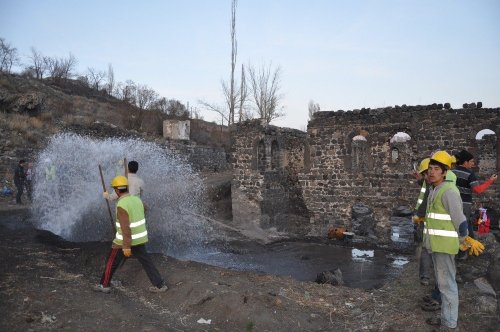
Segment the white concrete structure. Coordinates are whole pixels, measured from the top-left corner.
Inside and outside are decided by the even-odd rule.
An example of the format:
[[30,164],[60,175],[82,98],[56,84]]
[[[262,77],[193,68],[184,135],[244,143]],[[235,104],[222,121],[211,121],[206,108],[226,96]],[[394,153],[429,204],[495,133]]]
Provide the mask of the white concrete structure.
[[190,120],[164,120],[163,125],[163,137],[174,140],[190,140]]

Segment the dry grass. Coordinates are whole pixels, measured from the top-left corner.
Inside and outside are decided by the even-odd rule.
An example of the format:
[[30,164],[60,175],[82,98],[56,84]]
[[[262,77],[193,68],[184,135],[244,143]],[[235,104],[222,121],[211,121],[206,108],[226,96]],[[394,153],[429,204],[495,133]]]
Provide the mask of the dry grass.
[[44,126],[45,118],[41,116],[39,117],[34,117],[23,114],[16,113],[11,115],[7,120],[8,125],[9,129],[14,130],[21,132],[26,132],[32,129],[42,129]]
[[42,120],[36,117],[30,117],[29,120],[30,125],[34,128],[39,129],[43,128],[44,124]]
[[12,90],[13,88],[11,83],[7,77],[6,75],[0,74],[0,87],[1,87],[8,90]]
[[30,127],[29,118],[27,115],[19,114],[13,114],[11,117],[10,121],[8,121],[8,125],[10,130],[17,131],[21,133],[25,133]]
[[40,141],[39,136],[36,132],[32,131],[29,131],[25,133],[25,137],[27,141],[33,145],[38,145],[39,141]]
[[40,115],[39,119],[43,122],[51,122],[53,117],[52,114],[53,113],[48,112],[44,112]]
[[7,114],[2,120],[2,126],[6,126],[12,132],[18,134],[11,135],[12,142],[19,145],[27,143],[33,147],[41,147],[43,143],[46,134],[52,131],[52,128],[49,121],[44,122],[41,117],[33,117],[23,114],[15,113],[17,114]]
[[56,118],[60,118],[67,114],[71,113],[72,107],[73,107],[71,102],[66,100],[63,100],[53,104],[52,115]]
[[89,126],[90,125],[95,121],[94,117],[90,116],[86,116],[69,114],[65,114],[62,118],[62,122],[68,125],[72,125],[73,124]]
[[78,120],[79,116],[77,116],[70,114],[64,114],[61,119],[63,123],[68,124],[75,124],[79,123]]

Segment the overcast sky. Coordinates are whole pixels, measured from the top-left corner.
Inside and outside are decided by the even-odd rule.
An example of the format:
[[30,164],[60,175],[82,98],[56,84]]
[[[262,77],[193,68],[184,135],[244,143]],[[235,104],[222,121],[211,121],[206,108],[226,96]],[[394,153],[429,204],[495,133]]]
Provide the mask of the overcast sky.
[[[236,25],[238,46],[237,68],[250,63],[257,67],[269,63],[282,69],[281,90],[286,117],[273,121],[275,125],[300,129],[306,129],[308,117],[308,102],[313,99],[324,110],[352,109],[366,107],[372,108],[405,104],[412,105],[450,102],[455,109],[466,103],[482,101],[484,107],[500,107],[500,0],[379,0],[375,1],[293,0],[238,0]],[[106,1],[40,0],[0,0],[0,36],[17,48],[21,55],[28,55],[32,46],[47,56],[66,57],[70,52],[79,60],[78,71],[84,73],[88,67],[105,70],[111,62],[117,81],[131,80],[149,86],[166,98],[175,99],[201,109],[198,99],[222,105],[221,79],[229,79],[231,45],[230,34],[231,0],[164,0],[152,1],[110,0]],[[204,110],[203,117],[210,121],[218,117]]]

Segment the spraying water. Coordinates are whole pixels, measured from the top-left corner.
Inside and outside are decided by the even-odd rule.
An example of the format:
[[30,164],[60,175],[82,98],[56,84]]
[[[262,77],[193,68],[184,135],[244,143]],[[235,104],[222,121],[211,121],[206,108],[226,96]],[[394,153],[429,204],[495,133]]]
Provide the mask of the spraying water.
[[[211,228],[205,221],[192,216],[203,214],[202,198],[204,189],[202,181],[188,164],[184,162],[169,151],[155,144],[136,139],[116,139],[99,140],[66,133],[53,136],[46,149],[39,154],[35,169],[32,211],[34,222],[39,228],[48,230],[70,241],[92,241],[109,240],[113,239],[112,223],[102,193],[102,186],[98,165],[102,166],[106,187],[111,193],[110,182],[115,175],[124,175],[123,159],[139,161],[139,169],[137,175],[145,181],[145,191],[142,198],[146,208],[146,217],[150,241],[149,248],[156,252],[160,252],[178,257],[195,252],[201,248],[211,232]],[[115,202],[110,202],[113,218],[115,217]]]
[[[46,149],[41,152],[35,165],[35,178],[32,208],[33,223],[39,228],[48,230],[70,241],[111,241],[114,235],[109,214],[102,193],[102,187],[98,166],[102,166],[106,187],[110,191],[110,183],[113,177],[124,173],[123,159],[139,161],[138,175],[145,181],[144,203],[147,207],[146,217],[149,237],[149,250],[182,259],[190,259],[224,267],[246,270],[256,270],[273,274],[293,276],[300,280],[314,280],[317,273],[339,266],[349,286],[373,288],[395,270],[386,267],[385,258],[370,252],[341,247],[307,243],[279,243],[270,246],[248,245],[240,254],[222,251],[208,243],[215,238],[225,237],[222,230],[214,231],[207,220],[203,202],[204,188],[202,180],[189,165],[165,149],[155,144],[135,139],[113,139],[99,140],[72,134],[60,134],[52,137]],[[114,218],[115,203],[111,202],[112,213]]]

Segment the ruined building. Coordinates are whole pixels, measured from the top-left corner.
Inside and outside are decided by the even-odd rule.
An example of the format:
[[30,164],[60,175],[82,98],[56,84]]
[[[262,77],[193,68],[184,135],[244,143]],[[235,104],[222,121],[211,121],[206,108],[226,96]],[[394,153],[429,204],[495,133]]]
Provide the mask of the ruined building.
[[[395,208],[401,206],[414,207],[418,195],[419,187],[412,174],[415,165],[436,150],[443,149],[453,153],[465,148],[475,155],[477,166],[476,173],[482,181],[500,169],[500,146],[497,136],[500,131],[500,109],[467,108],[459,109],[434,104],[429,106],[397,107],[316,113],[308,125],[307,133],[292,129],[281,128],[252,121],[236,125],[232,129],[232,145],[231,158],[233,177],[231,189],[232,195],[233,220],[239,222],[255,222],[265,229],[273,227],[277,230],[299,235],[315,235],[324,236],[330,227],[341,226],[352,229],[352,205],[361,202],[373,210],[374,223],[373,231],[380,242],[390,239],[390,218]],[[481,205],[490,208],[492,212],[500,210],[500,193],[498,180],[487,192],[475,197],[477,207]],[[491,129],[496,135],[487,135],[477,141],[476,134],[485,129]]]

